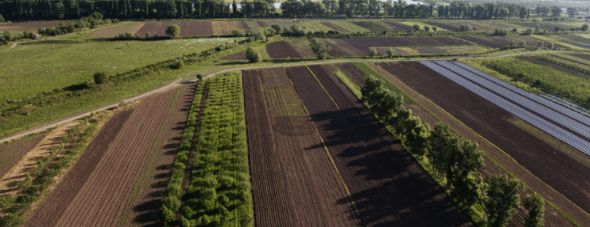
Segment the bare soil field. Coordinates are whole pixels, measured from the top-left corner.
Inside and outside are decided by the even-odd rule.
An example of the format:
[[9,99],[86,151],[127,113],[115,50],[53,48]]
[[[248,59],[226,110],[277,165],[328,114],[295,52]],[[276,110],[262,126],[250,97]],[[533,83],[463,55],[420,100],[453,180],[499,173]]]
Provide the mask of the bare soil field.
[[[525,41],[527,48],[536,48],[538,40],[539,41],[543,42],[545,48],[548,42],[528,36],[459,36],[459,38],[475,43],[478,45],[484,46],[492,48],[498,48],[507,47],[511,45],[511,40],[517,46],[519,46],[521,41]],[[554,48],[566,48],[558,44],[554,44]]]
[[129,33],[134,34],[138,33],[143,26],[144,26],[145,22],[135,22],[125,26],[113,26],[97,30],[97,31],[92,34],[93,37],[100,38],[111,38],[120,34],[122,34]]
[[146,98],[138,105],[124,125],[118,135],[106,151],[102,158],[77,194],[67,207],[54,226],[113,226],[117,224],[135,183],[139,176],[159,130],[162,125],[176,90],[171,91]]
[[196,83],[179,88],[175,103],[171,106],[163,126],[158,134],[159,135],[152,147],[142,171],[128,200],[118,225],[129,226],[135,226],[154,225],[158,219],[159,209],[162,205],[163,192],[170,177],[172,166],[174,163],[176,155],[180,146],[180,139],[184,130],[196,88]]
[[211,25],[213,30],[213,35],[231,35],[233,30],[240,30],[244,32],[245,33],[252,33],[251,29],[249,27],[246,23],[247,22],[229,21],[213,21]]
[[27,222],[25,226],[54,226],[67,207],[77,194],[102,158],[108,147],[114,140],[128,118],[132,114],[133,110],[127,110],[116,113],[101,129],[101,130],[89,145],[77,162],[41,205]]
[[392,22],[382,22],[387,25],[392,29],[396,31],[404,32],[409,31],[413,31],[414,29],[410,26],[404,24]]
[[277,59],[296,58],[302,58],[302,55],[298,53],[290,43],[286,41],[279,41],[277,42],[273,42],[266,44],[266,48],[267,52],[272,59]]
[[219,60],[247,60],[246,56],[245,51],[241,51],[233,54],[227,55],[218,59]]
[[365,81],[366,79],[364,74],[358,70],[355,66],[350,63],[340,63],[336,65],[353,80],[357,86],[359,86],[361,89],[365,87]]
[[15,32],[32,31],[36,31],[40,28],[47,28],[56,26],[63,23],[67,23],[69,21],[49,21],[45,22],[24,22],[10,23],[0,24],[0,32],[8,30],[8,31]]
[[[474,131],[496,145],[529,171],[558,191],[587,212],[590,207],[590,195],[586,192],[590,184],[589,179],[590,172],[587,167],[561,152],[556,152],[544,142],[509,122],[514,116],[484,99],[472,93],[466,89],[418,63],[401,63],[402,67],[394,64],[389,72],[396,75],[400,80],[441,107]],[[399,73],[401,68],[405,68],[413,73]],[[570,215],[575,216],[575,213]]]
[[5,173],[9,170],[26,154],[31,150],[43,139],[46,134],[42,133],[37,135],[31,136],[27,138],[16,141],[11,142],[7,144],[0,145],[0,178],[4,176]]
[[[347,198],[346,189],[333,166],[311,121],[305,116],[279,116],[273,117],[269,109],[273,104],[265,102],[265,96],[276,92],[263,93],[263,89],[276,91],[293,88],[283,68],[273,68],[271,69],[243,71],[246,114],[246,119],[248,123],[248,135],[253,188],[254,222],[259,226],[361,226],[360,220],[355,216],[353,206]],[[285,105],[303,112],[303,106],[294,92],[290,104]]]
[[288,74],[302,100],[331,155],[349,190],[357,211],[365,226],[471,226],[449,200],[444,192],[421,168],[413,159],[357,99],[336,77],[331,75],[331,66],[310,66],[317,79],[304,67],[286,68]]
[[350,32],[346,29],[334,24],[330,22],[319,22],[322,24],[325,26],[326,26],[332,29],[333,30],[345,33],[349,33]]
[[208,36],[213,35],[212,23],[210,22],[191,21],[193,22],[146,22],[142,27],[136,34],[140,35],[143,38],[148,31],[152,36],[156,34],[159,36],[167,36],[165,32],[166,28],[170,25],[176,24],[181,28],[181,32],[180,36]]
[[[502,173],[502,169],[504,169],[521,180],[531,189],[539,193],[548,201],[556,205],[581,224],[588,224],[590,217],[587,213],[531,173],[502,151],[469,128],[447,112],[388,72],[391,71],[396,75],[401,74],[407,74],[412,75],[416,72],[410,67],[397,67],[394,69],[389,69],[389,65],[385,64],[375,65],[371,64],[375,70],[385,77],[390,82],[395,86],[418,102],[422,107],[428,110],[414,111],[414,114],[418,116],[424,121],[432,125],[436,124],[439,121],[450,125],[457,133],[465,138],[478,143],[480,149],[484,151],[485,157],[485,166],[479,171],[488,177],[497,174]],[[545,218],[545,222],[546,226],[572,226],[569,222],[554,210],[546,205]],[[510,222],[510,226],[522,226],[522,221],[525,211],[520,209],[518,214]],[[438,119],[429,120],[433,114]],[[520,193],[524,192],[529,193],[525,190]],[[383,69],[388,68],[388,71]]]
[[[346,38],[340,39],[357,49],[365,55],[366,55],[371,47],[399,47],[410,46],[414,47],[425,46],[444,46],[453,45],[457,46],[462,45],[469,45],[469,43],[447,37],[386,37],[388,38],[380,37],[374,38]],[[385,52],[378,51],[378,55],[385,55]]]

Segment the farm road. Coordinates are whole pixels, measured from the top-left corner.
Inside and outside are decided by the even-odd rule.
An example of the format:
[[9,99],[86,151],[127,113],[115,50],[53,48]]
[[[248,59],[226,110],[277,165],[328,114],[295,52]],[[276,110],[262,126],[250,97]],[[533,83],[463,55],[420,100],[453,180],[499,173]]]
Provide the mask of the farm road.
[[[277,64],[265,66],[243,67],[224,69],[219,70],[216,68],[205,70],[207,73],[203,78],[208,78],[220,73],[224,73],[236,70],[245,70],[263,68],[302,66],[339,63],[350,62],[374,62],[397,61],[421,61],[444,60],[451,60],[456,57],[450,56],[448,57],[432,57],[426,58],[404,59],[339,59],[324,61],[283,64]],[[18,134],[0,140],[0,143],[18,138],[49,129],[90,115],[91,113],[103,111],[112,108],[117,107],[118,103],[99,108],[95,110],[91,111],[51,123],[45,125],[34,129],[28,130]],[[188,83],[196,82],[196,79],[185,81],[182,79],[197,75],[195,74],[190,74],[181,77],[173,82],[167,85],[140,95],[122,100],[124,102],[129,102],[134,101],[159,93],[173,89]],[[497,56],[479,56],[475,55],[466,57],[462,56],[458,56],[458,58],[473,59],[479,59],[507,57],[522,55],[567,52],[570,51],[563,51],[553,50],[551,51],[525,52],[519,53],[515,53]]]

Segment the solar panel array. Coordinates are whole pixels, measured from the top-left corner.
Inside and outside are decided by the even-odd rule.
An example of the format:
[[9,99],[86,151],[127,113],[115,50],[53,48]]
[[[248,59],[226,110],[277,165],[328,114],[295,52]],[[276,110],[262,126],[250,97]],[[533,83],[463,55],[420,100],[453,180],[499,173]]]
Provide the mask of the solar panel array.
[[583,115],[590,117],[590,110],[587,109],[569,101],[555,96],[550,94],[541,94],[540,96],[544,98],[566,107]]
[[[504,98],[489,91],[483,87],[466,79],[447,69],[433,62],[425,61],[419,62],[465,88],[511,113],[532,125],[549,134],[569,145],[579,150],[588,155],[590,155],[590,143],[583,139],[552,123],[509,101]],[[450,63],[437,62],[455,70],[468,74],[467,70],[462,70],[457,66]],[[586,130],[578,126],[578,130],[584,131]],[[504,97],[511,96],[508,94],[503,94]],[[476,75],[471,72],[471,76]],[[493,84],[488,84],[489,86],[493,86]],[[563,120],[564,122],[568,122],[568,120]],[[526,103],[530,104],[531,100]],[[507,89],[502,90],[507,92]],[[494,90],[494,92],[499,93],[499,92]]]

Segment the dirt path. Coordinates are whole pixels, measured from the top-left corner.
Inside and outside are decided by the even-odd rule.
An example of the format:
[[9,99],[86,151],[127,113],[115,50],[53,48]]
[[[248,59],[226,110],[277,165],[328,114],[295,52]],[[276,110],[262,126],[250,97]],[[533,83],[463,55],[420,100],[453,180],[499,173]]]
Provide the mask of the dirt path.
[[[227,69],[221,69],[214,68],[205,70],[206,74],[203,78],[208,78],[218,74],[238,70],[243,70],[263,68],[298,66],[328,64],[350,62],[376,62],[399,61],[413,61],[436,60],[451,60],[456,57],[449,56],[451,57],[435,57],[429,58],[407,59],[341,59],[315,62],[297,63],[272,65],[266,66],[242,67]],[[90,115],[91,113],[103,111],[110,108],[117,107],[119,103],[116,103],[111,105],[102,107],[95,110],[91,111],[51,123],[45,125],[40,127],[23,132],[13,136],[2,139],[0,139],[0,143],[14,139],[15,139],[38,132],[85,117]],[[149,96],[158,93],[173,89],[187,83],[191,83],[196,81],[196,79],[188,81],[182,82],[183,78],[188,78],[196,74],[190,74],[181,77],[173,82],[165,86],[131,98],[124,99],[123,102],[128,102],[138,100]],[[460,57],[458,58],[480,59],[506,57],[533,54],[567,52],[569,51],[561,51],[553,50],[551,51],[527,52],[510,54],[497,56],[478,56]]]
[[37,160],[41,158],[49,155],[49,148],[54,145],[59,144],[61,137],[67,135],[67,130],[68,128],[76,125],[78,123],[72,123],[70,124],[65,124],[54,130],[45,137],[15,165],[0,179],[0,196],[5,195],[10,195],[14,196],[17,192],[17,186],[25,177],[29,172],[37,166]]
[[10,49],[14,49],[17,45],[19,43],[15,43],[11,45],[13,46],[10,47]]

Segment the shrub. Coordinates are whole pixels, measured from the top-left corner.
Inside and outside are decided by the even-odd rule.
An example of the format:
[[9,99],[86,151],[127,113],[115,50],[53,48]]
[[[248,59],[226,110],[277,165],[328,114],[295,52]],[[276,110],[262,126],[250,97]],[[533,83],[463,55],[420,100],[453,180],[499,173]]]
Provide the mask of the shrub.
[[182,60],[178,60],[178,61],[171,65],[170,68],[173,69],[180,69],[184,67],[184,62]]
[[102,72],[98,72],[93,75],[93,76],[95,84],[100,84],[107,83],[109,78],[109,77],[106,73]]
[[[587,31],[589,29],[589,25],[588,24],[584,24],[584,26],[583,24],[581,28],[582,30],[583,31]],[[1,14],[0,16],[0,21],[1,19]]]
[[538,41],[537,43],[537,47],[540,48],[544,47],[543,46],[543,42],[542,41]]
[[310,43],[311,48],[313,52],[318,56],[316,57],[320,60],[323,60],[327,58],[327,51],[331,49],[330,48],[325,46],[325,43],[317,39],[313,39]]
[[262,61],[262,56],[256,51],[254,51],[251,47],[248,47],[247,51],[246,49],[246,56],[249,61],[255,63],[253,62],[258,62]]
[[165,33],[171,37],[173,39],[177,38],[180,35],[181,31],[181,30],[179,26],[174,24],[175,25],[171,25],[166,28]]
[[430,31],[430,27],[428,26],[424,26],[424,30],[428,32]]
[[522,47],[526,47],[526,42],[524,41],[520,41],[519,46]]
[[282,29],[280,25],[276,24],[275,24],[271,26],[272,30],[273,28],[277,34],[280,33]]
[[240,30],[233,30],[232,33],[232,35],[236,37],[240,37],[244,36],[244,32]]
[[413,25],[413,27],[415,30],[416,31],[420,30],[420,26],[418,25]]
[[151,35],[148,31],[145,35],[145,39],[150,39],[151,37]]
[[5,21],[3,16],[0,14],[0,22],[4,22]]
[[436,32],[437,31],[437,27],[435,25],[434,27],[433,25],[432,30]]
[[554,48],[554,44],[550,42],[550,43],[547,44],[547,46],[550,50]]
[[529,34],[533,34],[533,29],[530,28],[526,30],[526,33]]
[[393,49],[390,47],[386,52],[389,58],[392,58],[394,53]]
[[196,76],[198,80],[202,80],[203,78],[202,74],[197,74],[197,76]]
[[369,55],[372,59],[377,53],[377,52],[375,48],[371,48],[369,51]]

